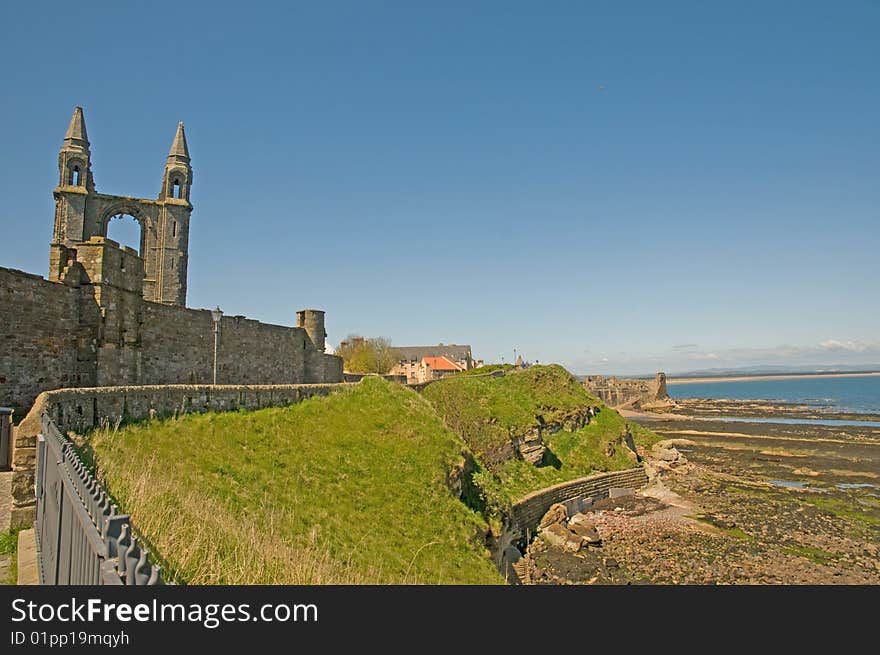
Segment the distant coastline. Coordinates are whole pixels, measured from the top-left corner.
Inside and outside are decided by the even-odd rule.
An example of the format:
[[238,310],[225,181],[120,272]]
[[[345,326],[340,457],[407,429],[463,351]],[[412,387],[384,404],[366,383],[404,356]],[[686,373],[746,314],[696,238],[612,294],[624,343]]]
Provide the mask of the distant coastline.
[[826,378],[837,377],[861,377],[880,376],[880,372],[840,372],[838,373],[812,373],[790,374],[767,374],[700,377],[667,377],[667,384],[684,384],[763,380],[771,379],[775,380],[798,379],[813,378],[822,377]]

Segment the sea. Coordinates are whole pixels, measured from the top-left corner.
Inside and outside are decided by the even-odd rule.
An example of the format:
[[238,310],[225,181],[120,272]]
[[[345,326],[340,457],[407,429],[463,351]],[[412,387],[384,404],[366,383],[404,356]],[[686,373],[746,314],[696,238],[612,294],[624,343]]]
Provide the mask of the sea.
[[826,411],[880,414],[880,376],[850,376],[844,377],[812,376],[801,378],[762,378],[751,380],[739,380],[708,382],[680,383],[667,381],[668,394],[674,399],[685,398],[697,398],[741,400],[758,399],[811,405]]

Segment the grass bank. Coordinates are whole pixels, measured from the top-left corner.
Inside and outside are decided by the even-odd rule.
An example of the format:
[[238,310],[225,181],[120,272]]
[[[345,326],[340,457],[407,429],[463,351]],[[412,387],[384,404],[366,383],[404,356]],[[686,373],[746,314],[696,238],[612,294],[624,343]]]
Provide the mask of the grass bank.
[[94,432],[87,440],[100,475],[111,493],[160,552],[178,579],[192,584],[310,584],[433,583],[477,584],[502,582],[484,548],[485,521],[456,498],[453,473],[464,465],[466,450],[463,441],[445,426],[428,402],[412,391],[379,378],[368,378],[356,386],[325,398],[313,398],[294,406],[249,412],[213,413],[132,425],[117,431]]
[[[624,419],[593,396],[560,366],[536,366],[497,377],[453,376],[428,386],[422,394],[375,376],[326,398],[314,398],[290,407],[246,412],[208,413],[139,423],[89,434],[83,446],[107,488],[154,547],[175,579],[192,584],[395,584],[402,583],[479,584],[502,582],[485,548],[487,529],[495,533],[511,504],[529,492],[597,472],[619,470],[637,465],[621,440],[627,426]],[[547,450],[540,467],[516,458],[510,442],[517,435],[553,423],[570,426],[543,437]],[[631,425],[636,444],[648,446],[659,438],[649,430]],[[572,418],[584,416],[586,407],[601,407],[587,426],[576,430]],[[507,447],[507,457],[491,459]]]
[[536,366],[499,377],[484,377],[457,375],[435,382],[424,389],[423,394],[434,406],[447,424],[462,437],[482,462],[493,462],[510,443],[512,435],[522,434],[542,423],[562,422],[590,405],[601,404],[598,399],[591,395],[560,365]]
[[[455,375],[425,387],[423,394],[435,407],[446,423],[461,436],[482,463],[488,463],[474,476],[487,504],[496,506],[496,512],[530,492],[555,484],[598,472],[621,470],[637,465],[619,441],[626,429],[626,421],[619,413],[607,407],[560,365],[534,366],[499,377],[479,378]],[[509,457],[499,462],[497,456],[515,435],[521,435],[543,424],[561,423],[583,411],[587,407],[600,407],[600,412],[584,428],[569,432],[564,430],[543,437],[547,449],[541,466],[535,466],[519,459]],[[630,428],[636,445],[649,446],[660,439],[648,429],[632,424]]]
[[17,584],[17,555],[18,533],[20,530],[16,529],[0,533],[0,560],[5,560],[6,563],[0,567],[0,584],[9,585],[13,585]]

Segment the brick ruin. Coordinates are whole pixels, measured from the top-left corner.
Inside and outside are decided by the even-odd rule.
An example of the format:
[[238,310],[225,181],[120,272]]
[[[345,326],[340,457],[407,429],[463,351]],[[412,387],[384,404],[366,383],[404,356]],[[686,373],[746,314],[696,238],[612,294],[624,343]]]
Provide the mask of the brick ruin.
[[660,403],[669,400],[666,384],[666,373],[658,372],[653,379],[619,379],[615,377],[606,378],[600,375],[586,376],[585,385],[590,392],[598,397],[607,405],[614,408],[638,408],[655,403]]
[[[183,124],[178,125],[164,169],[160,192],[155,200],[97,193],[91,167],[91,154],[82,109],[75,108],[58,159],[59,180],[54,192],[56,207],[47,278],[0,266],[0,405],[12,406],[20,419],[42,391],[64,388],[128,385],[209,384],[213,381],[214,326],[211,311],[186,308],[188,251],[193,173]],[[223,316],[218,325],[217,384],[292,384],[342,382],[342,359],[325,353],[324,311],[308,309],[297,312],[296,327],[266,324],[240,316]],[[140,251],[120,245],[106,236],[109,222],[120,214],[133,217],[141,227]]]

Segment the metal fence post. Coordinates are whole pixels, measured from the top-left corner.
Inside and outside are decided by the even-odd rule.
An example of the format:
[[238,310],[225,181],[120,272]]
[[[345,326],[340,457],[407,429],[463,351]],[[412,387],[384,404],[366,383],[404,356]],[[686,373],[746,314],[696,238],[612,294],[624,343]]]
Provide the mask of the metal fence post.
[[6,407],[0,407],[0,470],[7,471],[11,469],[12,441],[12,419],[13,409]]
[[70,441],[63,436],[49,416],[44,413],[42,417],[42,432],[38,437],[35,489],[37,508],[35,531],[41,584],[59,584],[164,585],[160,568],[150,563],[150,553],[140,544],[127,515],[121,514],[99,483],[84,464]]

